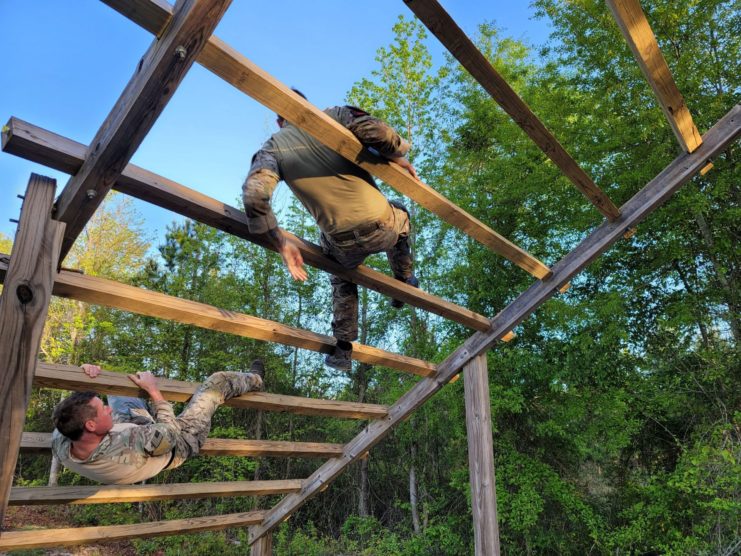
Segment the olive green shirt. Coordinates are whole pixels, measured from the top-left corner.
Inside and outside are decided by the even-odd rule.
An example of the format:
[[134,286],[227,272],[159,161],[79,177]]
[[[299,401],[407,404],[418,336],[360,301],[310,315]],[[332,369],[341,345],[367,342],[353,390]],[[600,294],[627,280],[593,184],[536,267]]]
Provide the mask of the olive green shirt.
[[[278,225],[270,205],[270,200],[279,179],[283,179],[316,221],[321,231],[328,235],[353,230],[364,225],[389,219],[391,211],[388,201],[379,190],[373,178],[369,173],[322,144],[302,130],[288,123],[271,137],[254,157],[250,173],[242,190],[249,228],[252,233],[264,233]],[[390,126],[357,108],[343,106],[327,109],[325,113],[352,131],[364,145],[379,154],[391,158],[405,155],[410,146]]]

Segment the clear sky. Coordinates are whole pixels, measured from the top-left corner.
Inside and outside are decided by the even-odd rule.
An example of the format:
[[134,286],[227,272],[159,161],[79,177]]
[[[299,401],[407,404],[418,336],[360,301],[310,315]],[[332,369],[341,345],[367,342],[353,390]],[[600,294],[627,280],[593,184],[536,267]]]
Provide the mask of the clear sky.
[[[152,41],[152,36],[98,0],[0,0],[0,126],[13,116],[88,145],[135,70],[135,66]],[[283,83],[300,88],[320,109],[342,102],[352,85],[377,67],[374,57],[378,48],[389,45],[393,38],[391,28],[399,16],[414,17],[401,0],[379,0],[361,3],[348,0],[277,0],[270,2],[235,0],[214,33]],[[235,206],[253,152],[275,131],[274,116],[269,110],[195,63],[133,158],[133,163]],[[536,46],[547,41],[548,27],[542,20],[535,20],[527,0],[441,0],[446,9],[469,36],[475,34],[478,23],[493,20],[508,35]],[[31,171],[57,178],[57,194],[66,183],[69,176],[0,152],[0,232],[12,237],[16,227],[8,218],[17,218],[22,202],[15,196],[25,190]],[[137,200],[137,209],[144,217],[155,246],[161,241],[167,224],[180,217]],[[433,36],[427,41],[435,59],[441,62],[443,49]],[[283,185],[276,196],[288,195]]]

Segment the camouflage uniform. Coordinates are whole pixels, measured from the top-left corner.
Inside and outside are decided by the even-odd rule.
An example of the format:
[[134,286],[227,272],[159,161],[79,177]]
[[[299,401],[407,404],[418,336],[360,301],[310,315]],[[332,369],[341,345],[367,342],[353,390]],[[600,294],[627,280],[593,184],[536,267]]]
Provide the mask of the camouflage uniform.
[[183,411],[175,418],[171,404],[165,401],[153,402],[154,415],[148,413],[144,399],[110,396],[111,406],[114,410],[114,426],[89,457],[85,460],[79,460],[70,455],[71,441],[55,430],[53,436],[52,450],[64,466],[90,479],[107,484],[131,484],[151,478],[165,468],[172,469],[181,465],[185,460],[198,454],[210,431],[212,417],[218,407],[227,400],[253,390],[262,389],[262,378],[252,373],[219,372],[210,376],[196,391]]
[[[316,221],[321,231],[320,242],[323,252],[346,268],[356,268],[369,254],[386,252],[395,278],[404,281],[412,275],[413,263],[408,243],[410,228],[408,212],[401,204],[388,201],[379,190],[373,178],[369,173],[333,151],[303,131],[288,123],[280,131],[273,135],[253,157],[251,169],[243,187],[243,197],[250,233],[263,234],[279,226],[269,203],[279,180],[284,180]],[[388,158],[404,156],[410,147],[390,126],[359,109],[348,106],[328,108],[325,113],[349,129],[369,150]],[[339,277],[330,276],[333,292],[333,333],[339,340],[352,341],[357,338],[358,291],[356,285]]]

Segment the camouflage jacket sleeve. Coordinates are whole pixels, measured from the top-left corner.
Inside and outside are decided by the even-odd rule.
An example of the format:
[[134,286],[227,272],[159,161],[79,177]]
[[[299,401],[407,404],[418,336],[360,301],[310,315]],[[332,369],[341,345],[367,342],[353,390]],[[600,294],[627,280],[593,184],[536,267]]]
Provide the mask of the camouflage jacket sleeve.
[[350,106],[336,107],[336,119],[351,131],[360,141],[365,146],[375,151],[386,158],[397,158],[406,155],[410,148],[410,144],[399,135],[390,125],[358,108]]
[[131,442],[132,447],[139,452],[151,456],[159,456],[171,452],[176,446],[177,439],[180,434],[180,428],[170,403],[166,401],[153,402],[156,424],[139,426],[132,431]]
[[254,234],[263,234],[275,229],[278,225],[277,220],[271,206],[272,195],[280,179],[280,175],[278,163],[274,155],[264,148],[254,155],[249,173],[242,188],[244,208],[248,219],[248,230]]

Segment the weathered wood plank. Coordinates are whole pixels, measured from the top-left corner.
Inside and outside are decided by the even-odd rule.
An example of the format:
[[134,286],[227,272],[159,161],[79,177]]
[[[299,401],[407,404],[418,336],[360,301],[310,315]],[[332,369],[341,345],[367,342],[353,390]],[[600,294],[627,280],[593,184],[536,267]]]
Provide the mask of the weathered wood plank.
[[[431,187],[415,179],[399,166],[371,154],[350,131],[342,126],[219,39],[213,35],[197,60],[200,64],[273,111],[280,114],[328,147],[381,179],[400,192],[497,253],[505,257],[537,278],[547,278],[550,274],[548,267],[531,255],[494,231],[489,227],[451,202]],[[157,33],[166,20],[166,14],[151,15],[158,7],[150,6],[131,16],[132,21],[151,31]],[[131,3],[146,3],[152,0],[137,0]],[[121,2],[109,0],[108,4],[115,5]]]
[[486,352],[472,359],[464,367],[464,391],[466,415],[466,424],[468,443],[469,469],[472,496],[471,501],[473,517],[475,552],[476,556],[499,556],[500,550],[496,503],[495,477],[493,451],[491,411]]
[[[80,170],[68,182],[57,201],[55,218],[67,224],[61,257],[62,261],[82,229],[100,204],[161,113],[204,46],[232,0],[184,0],[179,2],[162,37],[154,41],[138,65],[136,71],[91,143],[93,147]],[[142,12],[132,8],[131,14]]]
[[272,548],[273,542],[273,535],[269,534],[262,537],[255,542],[251,547],[250,556],[272,556],[273,552]]
[[702,142],[701,136],[693,121],[691,114],[674,80],[670,70],[662,54],[654,34],[638,0],[605,0],[648,82],[653,90],[662,109],[681,147],[687,152],[693,152]]
[[7,269],[4,289],[0,298],[0,360],[2,364],[0,375],[0,471],[0,530],[2,525],[12,483],[32,385],[33,375],[57,266],[64,225],[50,219],[56,184],[55,180],[32,174],[24,198],[16,239]]
[[[375,404],[306,398],[263,392],[249,392],[226,402],[229,406],[300,414],[358,419],[374,419],[383,418],[386,414],[386,406]],[[106,371],[102,371],[98,377],[91,379],[79,367],[57,364],[49,364],[38,362],[34,379],[34,386],[82,391],[89,390],[107,394],[130,396],[136,396],[143,394],[125,374]],[[188,401],[200,384],[160,378],[158,385],[164,397],[170,401]]]
[[389,408],[388,416],[369,425],[345,446],[343,456],[329,460],[305,481],[299,493],[288,495],[268,513],[265,520],[258,526],[251,528],[250,537],[252,542],[272,530],[312,497],[323,490],[352,463],[364,455],[399,423],[403,421],[446,384],[472,359],[484,353],[507,333],[531,314],[541,305],[558,292],[560,285],[566,283],[622,237],[625,230],[635,226],[665,202],[703,167],[706,161],[720,153],[741,134],[741,106],[737,105],[704,135],[702,144],[694,153],[681,155],[633,197],[621,207],[621,217],[615,222],[606,221],[596,229],[572,251],[553,267],[554,276],[548,283],[537,282],[499,313],[492,321],[491,331],[487,333],[476,333],[439,365],[437,376],[420,381]]
[[598,187],[498,72],[444,9],[436,0],[403,0],[412,11],[517,124],[572,182],[581,193],[604,215],[611,220],[618,218],[619,210],[604,192]]
[[201,483],[126,485],[69,486],[61,487],[13,487],[9,501],[9,505],[96,504],[135,502],[180,499],[249,496],[261,496],[288,493],[298,491],[302,480],[292,480],[211,482]]
[[[264,319],[217,308],[206,304],[190,301],[101,278],[82,275],[75,272],[62,270],[56,277],[53,290],[55,295],[129,311],[138,314],[156,317],[252,338],[276,342],[325,353],[333,349],[335,338],[295,328]],[[383,366],[420,376],[432,376],[435,372],[435,364],[357,343],[353,343],[353,358],[361,362]],[[0,280],[6,266],[0,253]]]
[[[266,457],[319,458],[326,458],[335,457],[342,454],[342,444],[259,440],[225,439],[208,438],[199,452],[200,456],[233,456]],[[21,440],[20,451],[28,453],[41,453],[48,452],[51,448],[51,433],[31,432],[24,432]]]
[[260,522],[264,515],[264,511],[249,512],[165,521],[124,525],[55,529],[37,529],[18,531],[5,531],[0,537],[0,550],[14,550],[56,547],[108,542],[133,538],[144,538],[219,530],[236,527],[243,527]]
[[[276,249],[260,236],[251,234],[248,229],[246,216],[243,211],[218,201],[170,180],[129,163],[113,187],[116,190],[159,206],[232,234],[272,250]],[[409,304],[442,316],[475,330],[486,331],[489,326],[489,319],[481,315],[401,282],[363,265],[353,270],[347,269],[323,255],[319,246],[300,238],[296,238],[306,263]],[[76,174],[85,158],[86,146],[15,118],[10,118],[2,137],[4,151],[71,174]]]

